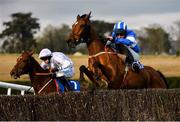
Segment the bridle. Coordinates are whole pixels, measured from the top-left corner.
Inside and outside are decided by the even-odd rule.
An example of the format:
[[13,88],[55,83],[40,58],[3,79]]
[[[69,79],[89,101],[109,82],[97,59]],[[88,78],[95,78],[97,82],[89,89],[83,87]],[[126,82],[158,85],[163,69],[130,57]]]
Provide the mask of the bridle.
[[[79,34],[74,33],[73,31],[71,36],[74,38],[74,36],[80,37],[80,39],[79,40],[75,40],[74,44],[75,42],[75,45],[77,45],[81,43],[89,43],[90,39],[90,23],[88,23],[82,26],[84,27],[82,29],[84,30]],[[75,24],[74,26],[76,26]],[[76,21],[76,23],[77,23],[77,22]]]
[[[27,72],[33,72],[33,65],[32,61],[33,63],[32,58],[31,56],[27,61],[28,68],[27,68],[25,72],[29,73]],[[49,79],[47,83],[44,83],[46,84],[42,86],[42,87],[38,92],[39,95],[48,85],[53,79],[51,77],[50,80]],[[45,76],[52,75],[52,73],[41,73],[35,72],[34,75],[37,76]]]
[[[17,77],[19,77],[23,74],[27,74],[27,73],[32,71],[33,69],[31,65],[31,61],[30,60],[32,59],[27,59],[27,63],[24,65],[28,65],[28,69],[27,67],[26,69],[22,70],[24,68],[18,68],[20,67],[17,68],[17,65],[15,66],[17,69],[17,74],[16,73]],[[18,62],[22,60],[22,57],[21,57],[17,59]],[[24,63],[23,60],[22,63]],[[19,63],[19,65],[20,65],[20,64]],[[22,64],[21,63],[21,65],[22,65]],[[20,71],[22,72],[19,72]]]

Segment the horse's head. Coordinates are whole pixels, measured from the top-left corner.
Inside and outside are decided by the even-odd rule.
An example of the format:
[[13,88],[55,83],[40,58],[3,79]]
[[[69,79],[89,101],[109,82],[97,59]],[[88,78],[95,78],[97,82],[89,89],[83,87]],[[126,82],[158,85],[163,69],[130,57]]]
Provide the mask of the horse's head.
[[34,50],[30,51],[24,52],[21,54],[22,55],[17,58],[17,62],[13,68],[10,73],[11,76],[16,79],[20,77],[21,75],[26,74],[27,74],[32,67],[31,68],[30,61],[32,54],[33,56]]
[[69,47],[74,47],[79,44],[84,42],[87,43],[89,39],[90,27],[90,19],[91,11],[89,14],[85,14],[81,16],[79,15],[78,14],[76,22],[72,25],[72,30],[68,40],[67,41]]

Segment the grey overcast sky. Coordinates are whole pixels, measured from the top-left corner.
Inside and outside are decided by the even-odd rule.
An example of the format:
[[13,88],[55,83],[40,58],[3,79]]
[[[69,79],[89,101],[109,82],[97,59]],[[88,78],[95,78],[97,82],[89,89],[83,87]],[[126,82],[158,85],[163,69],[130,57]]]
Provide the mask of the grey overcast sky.
[[157,23],[167,27],[173,24],[174,21],[180,20],[180,0],[0,0],[0,33],[3,29],[2,22],[10,20],[10,14],[17,12],[32,12],[33,14],[32,16],[40,19],[39,21],[42,28],[46,27],[49,24],[56,26],[60,26],[64,23],[70,25],[75,21],[78,14],[82,15],[83,14],[92,11],[92,18],[90,19],[97,20],[103,20],[109,22],[117,22],[118,20],[122,20],[126,22],[130,28],[138,28],[143,27],[155,23]]

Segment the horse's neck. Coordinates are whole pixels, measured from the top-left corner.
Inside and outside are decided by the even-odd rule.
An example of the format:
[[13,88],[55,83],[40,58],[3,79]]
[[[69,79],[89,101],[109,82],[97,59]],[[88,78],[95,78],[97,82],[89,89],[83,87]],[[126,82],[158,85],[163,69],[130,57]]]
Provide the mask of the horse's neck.
[[[41,79],[40,80],[42,83],[42,79],[40,78],[36,78],[41,76],[36,75],[36,73],[45,73],[49,71],[44,70],[36,60],[32,57],[31,58],[31,66],[32,70],[29,72],[30,78],[31,81],[34,82],[38,82],[37,79]],[[43,78],[48,77],[50,76],[43,76]]]
[[[93,30],[95,29],[91,28],[90,35],[90,40],[88,44],[87,45],[90,57],[92,55],[93,55],[97,54],[101,52],[104,52],[105,46],[104,42],[103,42],[99,39],[97,33]],[[124,62],[122,56],[116,56],[119,58],[118,62],[118,66],[122,67],[119,69],[124,69],[120,71],[121,75],[125,75],[124,74],[125,67],[126,67]],[[114,52],[113,49],[110,48],[106,50],[109,52]]]
[[104,51],[104,46],[105,46],[103,42],[99,39],[97,34],[92,27],[90,33],[89,43],[87,43],[87,47],[88,49],[89,55],[93,55],[98,53]]
[[46,84],[46,82],[50,80],[52,78],[48,75],[42,75],[44,76],[35,74],[38,73],[46,73],[49,71],[44,70],[36,60],[32,57],[31,58],[31,68],[32,68],[29,72],[30,79],[33,87],[36,93],[38,93],[41,88]]
[[45,72],[45,71],[36,60],[32,57],[31,56],[31,61],[32,69],[32,73],[36,73],[37,72],[42,73],[40,72]]

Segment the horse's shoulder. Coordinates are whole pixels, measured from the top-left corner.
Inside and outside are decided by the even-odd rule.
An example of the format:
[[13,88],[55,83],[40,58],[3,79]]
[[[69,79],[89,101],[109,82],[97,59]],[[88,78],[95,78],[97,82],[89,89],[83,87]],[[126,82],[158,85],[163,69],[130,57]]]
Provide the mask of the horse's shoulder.
[[142,74],[150,75],[153,76],[157,75],[158,73],[153,67],[149,66],[144,66],[144,68],[142,70]]
[[144,68],[144,70],[151,71],[155,71],[155,69],[153,67],[145,65]]

